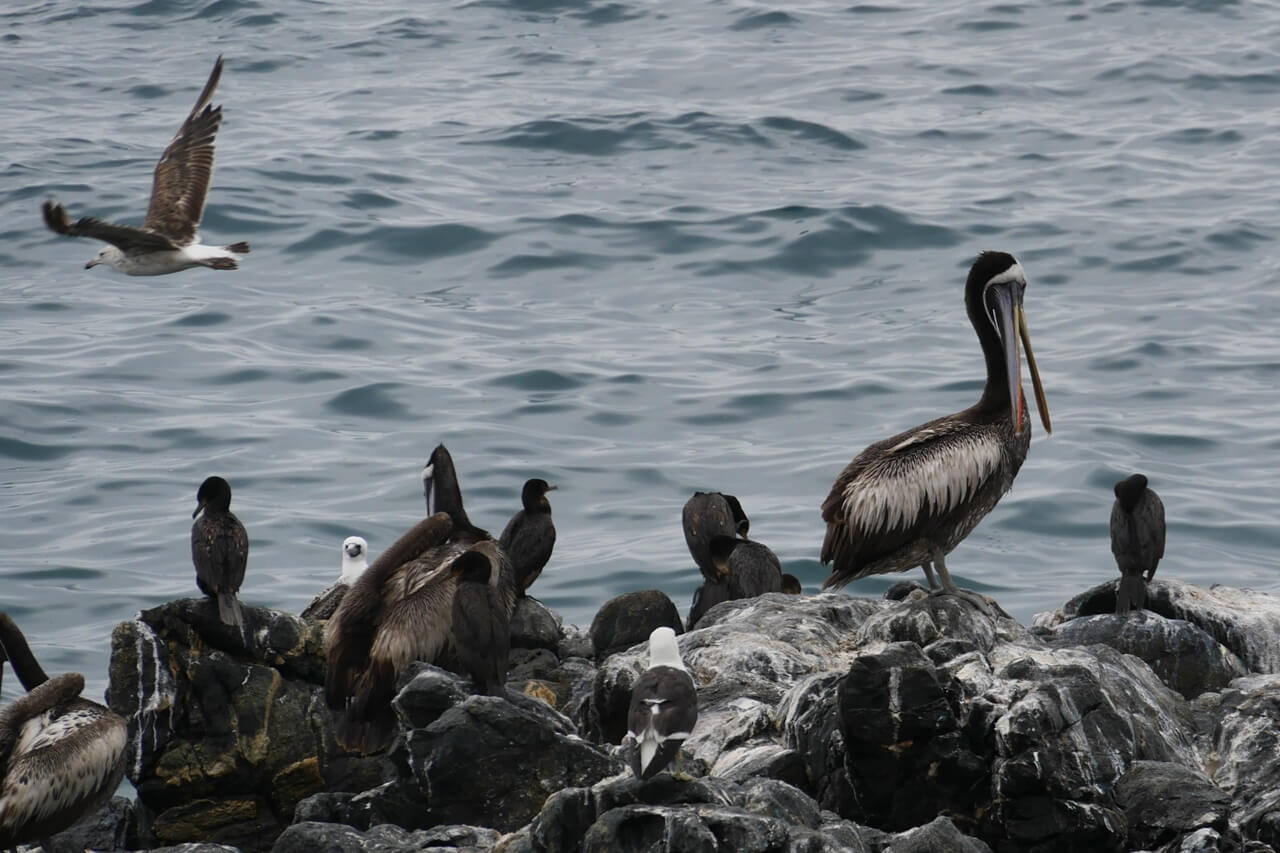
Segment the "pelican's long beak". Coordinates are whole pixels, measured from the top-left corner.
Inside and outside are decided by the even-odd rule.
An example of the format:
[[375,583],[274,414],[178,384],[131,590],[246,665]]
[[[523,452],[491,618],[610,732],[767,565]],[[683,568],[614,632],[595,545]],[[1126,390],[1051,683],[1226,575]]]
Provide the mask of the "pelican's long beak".
[[1032,350],[1027,323],[1020,293],[1015,294],[1010,286],[998,286],[993,289],[996,300],[996,318],[1003,346],[1012,416],[1015,434],[1021,432],[1021,421],[1025,404],[1021,384],[1019,336],[1026,351],[1038,411],[1046,432],[1051,433],[1052,429],[1047,403]]

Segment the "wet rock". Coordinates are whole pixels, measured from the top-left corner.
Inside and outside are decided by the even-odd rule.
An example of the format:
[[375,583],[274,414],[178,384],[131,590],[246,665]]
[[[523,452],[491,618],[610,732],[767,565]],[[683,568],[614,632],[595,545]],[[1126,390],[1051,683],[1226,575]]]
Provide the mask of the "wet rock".
[[545,649],[555,652],[564,636],[562,618],[539,601],[528,597],[518,598],[511,617],[510,628],[511,645],[513,649]]
[[1181,839],[1205,828],[1213,830],[1220,838],[1228,832],[1228,821],[1231,802],[1230,797],[1201,772],[1184,766],[1165,762],[1135,761],[1118,781],[1115,789],[1116,801],[1124,810],[1128,828],[1128,844],[1131,849],[1155,849]]
[[302,612],[300,617],[304,620],[316,621],[327,620],[332,617],[351,586],[341,582],[337,582],[318,595]]
[[943,851],[950,853],[990,853],[991,849],[986,843],[965,835],[946,817],[938,817],[926,824],[897,834],[882,833],[873,831],[865,833],[868,849],[877,853],[939,853]]
[[1248,671],[1240,659],[1198,626],[1184,620],[1170,619],[1148,611],[1135,611],[1127,615],[1103,614],[1073,619],[1046,631],[1045,640],[1058,647],[1081,646],[1100,643],[1143,659],[1166,685],[1188,698],[1193,698],[1203,692],[1218,690]]
[[556,648],[556,655],[562,660],[573,658],[590,659],[594,657],[594,646],[588,632],[574,625],[563,626],[563,633],[560,641]]
[[1239,679],[1219,694],[1201,697],[1197,705],[1214,720],[1208,747],[1210,779],[1231,797],[1231,825],[1239,829],[1244,839],[1257,840],[1280,850],[1280,699],[1280,675],[1257,675]]
[[675,605],[667,595],[659,590],[643,590],[619,595],[606,602],[595,615],[589,633],[597,660],[602,659],[618,651],[646,642],[654,629],[664,626],[672,627],[679,635],[684,629]]
[[137,848],[137,823],[134,805],[131,800],[118,796],[112,798],[93,814],[86,817],[72,827],[51,837],[52,849],[44,853],[81,853],[86,850],[103,851],[131,850]]
[[[1166,618],[1190,622],[1203,630],[1237,656],[1251,673],[1280,673],[1280,599],[1267,593],[1215,585],[1208,589],[1173,579],[1157,578],[1148,585],[1147,609]],[[1033,626],[1051,629],[1076,618],[1114,611],[1115,585],[1114,580],[1092,588],[1071,599],[1056,611],[1035,615]]]
[[280,835],[272,849],[274,853],[331,853],[364,853],[371,850],[380,853],[416,853],[422,851],[464,850],[473,853],[492,850],[500,836],[496,831],[481,827],[449,825],[422,830],[410,831],[388,824],[376,826],[366,831],[359,831],[351,827],[325,823],[304,822],[293,825]]
[[508,833],[529,822],[542,807],[547,797],[562,788],[584,785],[624,770],[623,763],[576,736],[576,730],[569,720],[537,700],[527,699],[518,706],[505,698],[472,696],[425,728],[412,730],[406,736],[409,767],[426,798],[425,816],[429,824],[435,822],[483,824]]
[[549,799],[528,830],[527,849],[541,851],[641,851],[656,850],[704,851],[732,850],[747,853],[784,850],[823,851],[864,851],[859,827],[820,811],[815,803],[802,792],[782,782],[759,779],[740,784],[714,779],[682,779],[665,773],[643,782],[627,776],[603,781],[592,787],[567,789]]
[[129,720],[131,741],[127,772],[137,791],[141,822],[148,832],[142,843],[223,842],[249,850],[266,850],[291,819],[297,802],[328,787],[363,789],[382,780],[383,769],[375,762],[348,759],[333,743],[331,722],[320,697],[323,674],[321,626],[281,612],[244,605],[245,631],[223,624],[211,599],[182,599],[140,613],[136,620],[119,624],[113,633],[108,705]]

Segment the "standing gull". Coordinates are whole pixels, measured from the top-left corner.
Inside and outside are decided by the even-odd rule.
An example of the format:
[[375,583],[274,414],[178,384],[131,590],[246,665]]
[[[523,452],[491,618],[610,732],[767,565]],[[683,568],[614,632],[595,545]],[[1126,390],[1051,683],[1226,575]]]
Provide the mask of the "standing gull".
[[73,237],[88,236],[108,243],[85,268],[106,264],[126,274],[138,276],[164,275],[197,266],[220,270],[233,270],[239,267],[235,255],[251,251],[246,241],[220,247],[201,244],[197,237],[213,169],[215,137],[222,117],[221,107],[208,104],[222,73],[223,61],[220,55],[198,100],[155,167],[151,198],[142,227],[115,224],[87,216],[73,222],[62,205],[46,200],[42,208],[46,224],[53,232]]
[[68,673],[50,679],[39,665],[20,630],[8,615],[0,612],[0,675],[6,659],[28,692],[0,710],[0,848],[13,849],[20,844],[39,840],[46,851],[53,850],[49,837],[68,828],[101,807],[111,797],[123,778],[127,728],[125,720],[102,705],[80,697],[85,684],[82,674]]
[[522,509],[511,518],[500,536],[500,544],[512,562],[519,596],[524,598],[527,590],[538,577],[551,556],[556,538],[556,531],[551,515],[551,506],[545,493],[558,488],[542,479],[528,479],[522,489]]
[[199,516],[193,524],[191,532],[192,558],[196,571],[198,588],[206,595],[216,599],[221,621],[228,625],[243,627],[241,606],[236,596],[243,582],[249,548],[247,533],[242,523],[230,510],[231,489],[226,479],[212,475],[202,483],[197,494],[198,504],[192,518]]
[[[986,383],[980,400],[968,409],[929,422],[873,444],[862,451],[840,473],[821,508],[827,528],[820,561],[834,564],[822,587],[839,587],[868,575],[902,571],[920,565],[933,588],[937,587],[934,568],[941,580],[941,591],[958,595],[943,558],[968,535],[1011,487],[1030,446],[1030,419],[1021,383],[1019,335],[1024,346],[1040,416],[1047,432],[1051,431],[1048,410],[1030,343],[1022,301],[1027,284],[1022,265],[1009,253],[989,251],[979,254],[969,272],[964,293],[968,317],[980,341],[986,364]],[[984,599],[966,591],[964,597],[985,608]]]
[[1117,590],[1117,613],[1126,613],[1131,609],[1143,609],[1145,605],[1147,584],[1152,578],[1164,553],[1166,534],[1164,507],[1158,495],[1148,487],[1148,478],[1141,474],[1134,474],[1114,484],[1115,500],[1110,519],[1111,547],[1121,574]]
[[629,735],[635,743],[631,761],[634,774],[641,779],[649,779],[667,767],[678,755],[681,744],[690,736],[698,718],[697,694],[693,680],[681,658],[674,631],[669,627],[658,627],[650,634],[650,666],[634,684],[628,716]]

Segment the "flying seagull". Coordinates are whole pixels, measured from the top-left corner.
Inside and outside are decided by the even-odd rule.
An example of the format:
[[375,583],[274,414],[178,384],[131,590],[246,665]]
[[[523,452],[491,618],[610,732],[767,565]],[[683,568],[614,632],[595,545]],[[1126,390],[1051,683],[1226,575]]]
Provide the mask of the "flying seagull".
[[129,275],[163,275],[198,266],[219,270],[233,270],[239,268],[235,255],[251,251],[246,241],[220,247],[201,244],[197,235],[213,170],[215,137],[222,118],[221,107],[208,104],[222,73],[223,61],[220,55],[196,104],[156,164],[151,198],[142,227],[115,224],[87,216],[72,222],[64,207],[49,200],[42,207],[45,223],[53,232],[73,237],[87,236],[109,243],[84,268],[105,264]]
[[635,745],[632,755],[632,768],[636,777],[647,780],[664,769],[677,758],[681,744],[690,736],[698,716],[696,687],[680,655],[674,632],[670,627],[658,627],[649,635],[650,665],[634,684],[628,715],[629,735]]

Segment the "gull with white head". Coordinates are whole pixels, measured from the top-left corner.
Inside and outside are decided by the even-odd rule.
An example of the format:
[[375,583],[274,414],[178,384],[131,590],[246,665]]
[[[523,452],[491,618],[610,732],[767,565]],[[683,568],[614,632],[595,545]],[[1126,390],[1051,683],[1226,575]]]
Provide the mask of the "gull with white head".
[[633,771],[639,779],[649,779],[670,765],[678,756],[681,744],[690,736],[698,717],[697,694],[693,680],[681,657],[673,628],[663,626],[655,629],[649,637],[650,666],[634,684],[628,716],[629,736],[635,743],[631,761]]
[[198,266],[219,270],[238,269],[237,255],[251,251],[246,241],[219,247],[199,243],[198,232],[213,171],[215,138],[222,118],[221,107],[209,104],[221,74],[224,60],[219,56],[200,96],[155,167],[150,203],[142,227],[115,224],[91,217],[83,217],[73,222],[62,205],[46,200],[42,207],[45,223],[53,232],[72,237],[90,237],[110,243],[85,265],[88,269],[103,263],[131,276],[163,275]]

